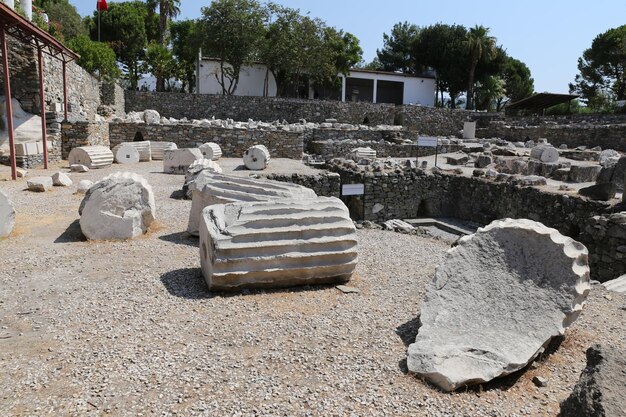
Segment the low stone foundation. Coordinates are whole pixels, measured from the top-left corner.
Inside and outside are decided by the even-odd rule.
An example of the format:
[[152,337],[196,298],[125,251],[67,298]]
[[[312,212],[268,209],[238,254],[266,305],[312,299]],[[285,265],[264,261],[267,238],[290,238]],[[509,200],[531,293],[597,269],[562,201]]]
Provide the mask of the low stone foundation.
[[[592,278],[604,281],[626,274],[626,214],[609,215],[615,208],[609,203],[591,200],[562,193],[550,192],[531,187],[524,187],[514,184],[459,176],[446,173],[432,173],[417,169],[405,170],[401,173],[390,172],[380,173],[358,173],[333,167],[341,176],[343,184],[364,183],[365,194],[358,197],[362,210],[361,219],[381,222],[390,219],[408,219],[420,217],[450,217],[485,224],[500,218],[526,218],[540,222],[582,242],[589,248]],[[354,206],[347,201],[349,208]]]
[[216,127],[205,127],[188,123],[171,125],[133,123],[109,123],[109,129],[110,146],[113,147],[123,142],[139,140],[175,142],[179,148],[187,148],[196,147],[208,142],[214,142],[220,145],[224,157],[241,157],[249,147],[260,144],[265,145],[269,150],[272,158],[281,158],[302,159],[303,143],[302,133],[279,130],[235,129],[228,129]]
[[[433,147],[419,147],[415,144],[400,144],[387,142],[375,141],[364,142],[344,141],[339,142],[333,141],[315,141],[309,143],[307,149],[310,154],[319,155],[326,161],[338,157],[345,158],[352,149],[359,147],[369,147],[375,150],[377,158],[393,157],[394,158],[413,158],[434,155],[436,151]],[[440,153],[455,152],[461,149],[463,145],[447,145],[445,146],[439,146],[438,151]]]
[[578,124],[572,125],[543,122],[535,126],[528,126],[510,125],[505,122],[491,122],[487,128],[477,129],[476,136],[482,138],[491,138],[496,137],[512,141],[523,141],[532,140],[536,141],[540,138],[547,138],[550,143],[555,146],[565,145],[569,148],[584,146],[591,148],[599,145],[603,149],[613,149],[619,151],[626,152],[626,123],[616,124]]
[[340,197],[341,179],[339,174],[326,172],[319,175],[304,175],[295,173],[291,175],[285,174],[270,174],[265,177],[268,179],[283,182],[288,182],[304,186],[313,189],[318,196]]

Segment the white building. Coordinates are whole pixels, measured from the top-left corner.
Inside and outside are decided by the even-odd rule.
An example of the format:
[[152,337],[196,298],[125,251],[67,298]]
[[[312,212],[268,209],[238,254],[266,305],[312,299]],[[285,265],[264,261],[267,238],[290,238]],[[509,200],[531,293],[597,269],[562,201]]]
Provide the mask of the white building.
[[[419,104],[425,106],[434,106],[436,85],[435,77],[430,75],[416,76],[390,72],[353,69],[345,76],[340,73],[341,83],[341,90],[333,93],[334,97],[343,101],[363,101],[377,103],[408,104]],[[276,79],[263,63],[255,63],[241,68],[239,82],[233,95],[246,96],[264,96],[275,97],[277,93]],[[208,58],[200,58],[197,65],[196,93],[203,94],[222,94],[222,88],[220,84],[220,64],[219,60]],[[318,92],[314,86],[310,86],[308,95],[310,99],[317,98],[328,98],[328,92]],[[231,85],[225,77],[227,87]]]
[[352,69],[346,77],[342,76],[342,88],[341,97],[342,101],[366,101],[376,103],[409,104],[419,104],[425,106],[435,106],[436,81],[434,76],[415,76],[391,72]]

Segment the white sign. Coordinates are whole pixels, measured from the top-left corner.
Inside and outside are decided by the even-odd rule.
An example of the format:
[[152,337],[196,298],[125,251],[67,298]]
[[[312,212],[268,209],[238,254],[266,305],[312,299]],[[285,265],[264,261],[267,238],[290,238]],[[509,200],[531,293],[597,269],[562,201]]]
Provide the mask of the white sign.
[[438,138],[436,137],[428,137],[424,136],[426,137],[418,137],[417,144],[418,146],[427,147],[437,147],[438,145]]
[[342,196],[359,195],[363,195],[364,193],[364,184],[345,184],[343,185],[342,186]]

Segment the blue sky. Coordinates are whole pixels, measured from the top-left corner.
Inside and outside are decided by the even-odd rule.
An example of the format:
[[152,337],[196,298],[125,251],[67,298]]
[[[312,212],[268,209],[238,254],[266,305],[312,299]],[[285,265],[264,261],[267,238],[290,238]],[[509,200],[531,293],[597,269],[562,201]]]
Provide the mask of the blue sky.
[[[278,3],[307,12],[326,21],[330,25],[352,33],[359,38],[364,54],[364,59],[369,62],[375,57],[377,49],[383,47],[383,33],[388,33],[395,23],[406,20],[419,26],[427,26],[438,22],[462,24],[467,27],[481,24],[490,28],[491,32],[506,49],[508,54],[526,63],[531,70],[537,92],[548,91],[558,93],[566,93],[577,72],[577,60],[585,49],[589,47],[595,36],[611,28],[626,24],[626,0],[600,0],[593,2],[578,0],[535,0],[515,1],[499,0],[451,1],[389,0],[385,1],[361,0],[273,0]],[[210,1],[181,0],[181,18],[195,18],[199,16],[201,7],[210,5]],[[96,0],[70,0],[82,15],[91,14],[95,8]]]

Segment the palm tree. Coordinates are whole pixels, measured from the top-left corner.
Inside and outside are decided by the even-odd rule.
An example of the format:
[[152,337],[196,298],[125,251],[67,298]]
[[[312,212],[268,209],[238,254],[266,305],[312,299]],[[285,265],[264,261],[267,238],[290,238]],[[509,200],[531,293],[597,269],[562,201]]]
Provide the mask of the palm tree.
[[[155,13],[158,6],[159,11],[159,27],[158,42],[162,47],[167,47],[167,37],[168,21],[173,19],[179,15],[180,11],[180,0],[147,0],[147,5],[150,13]],[[165,81],[162,74],[155,74],[156,78],[156,87],[157,91],[164,91],[165,87]]]
[[473,95],[473,87],[476,68],[479,61],[483,58],[491,59],[495,53],[496,49],[496,38],[488,35],[490,29],[481,25],[477,25],[469,30],[465,43],[469,56],[469,69],[468,80],[466,109],[473,109],[473,103],[472,99]]

